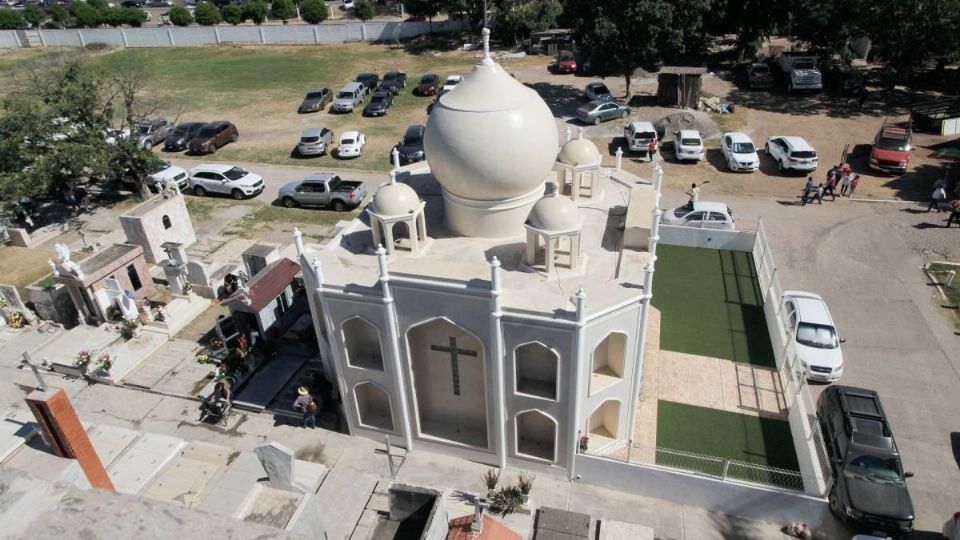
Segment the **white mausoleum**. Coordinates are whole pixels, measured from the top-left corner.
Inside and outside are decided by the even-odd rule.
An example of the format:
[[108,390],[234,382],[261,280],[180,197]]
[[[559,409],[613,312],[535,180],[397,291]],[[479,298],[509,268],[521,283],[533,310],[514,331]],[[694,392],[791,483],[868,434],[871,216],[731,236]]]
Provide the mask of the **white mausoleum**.
[[503,467],[509,463],[573,474],[572,465],[582,436],[588,436],[591,450],[630,436],[641,380],[646,321],[654,268],[658,211],[655,204],[642,209],[651,223],[647,250],[623,249],[624,204],[635,190],[649,191],[656,202],[658,186],[593,161],[581,164],[596,169],[596,185],[575,204],[559,188],[555,167],[561,144],[553,115],[538,94],[513,78],[491,59],[486,45],[484,58],[455,90],[441,97],[429,117],[425,138],[426,161],[398,169],[395,178],[380,187],[366,211],[324,245],[296,243],[326,373],[341,392],[349,433],[379,439],[389,433],[393,442],[411,449],[428,448]]

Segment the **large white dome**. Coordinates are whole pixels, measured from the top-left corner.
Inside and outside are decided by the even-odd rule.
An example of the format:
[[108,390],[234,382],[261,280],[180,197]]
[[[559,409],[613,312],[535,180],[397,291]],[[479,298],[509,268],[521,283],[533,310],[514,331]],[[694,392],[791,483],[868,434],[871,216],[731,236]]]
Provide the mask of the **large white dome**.
[[520,83],[486,56],[455,89],[441,97],[429,116],[424,141],[425,153],[434,177],[450,193],[470,200],[497,201],[519,197],[530,193],[542,184],[554,165],[558,148],[558,136],[555,119],[548,106],[536,92]]

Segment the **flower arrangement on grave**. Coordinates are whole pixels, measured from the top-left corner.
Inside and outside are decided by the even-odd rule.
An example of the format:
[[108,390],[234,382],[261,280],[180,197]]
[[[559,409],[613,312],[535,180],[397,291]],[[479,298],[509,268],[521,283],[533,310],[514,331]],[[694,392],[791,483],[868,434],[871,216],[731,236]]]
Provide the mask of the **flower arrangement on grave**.
[[589,437],[584,435],[580,437],[579,442],[579,448],[580,452],[586,452],[588,449],[589,441]]
[[203,354],[199,354],[196,359],[198,363],[202,365],[211,363],[209,355]]
[[536,479],[535,475],[521,472],[518,478],[518,482],[517,486],[520,490],[523,495],[525,500],[527,499],[532,489],[533,481]]
[[8,307],[8,303],[6,299],[3,295],[0,295],[0,309]]
[[488,469],[483,475],[483,480],[486,487],[488,491],[488,497],[492,497],[493,493],[497,486],[499,479],[499,473],[493,469]]
[[100,370],[104,372],[109,373],[111,369],[113,364],[113,358],[109,353],[105,352],[98,355],[97,360],[96,367]]
[[187,282],[183,285],[182,289],[184,293],[189,293],[192,291],[193,287],[191,283]]
[[106,310],[106,316],[109,321],[116,321],[122,319],[122,312],[119,306],[115,304],[111,304]]
[[237,350],[240,354],[242,359],[244,357],[249,353],[250,347],[249,342],[246,336],[240,335],[237,340]]
[[13,311],[8,315],[7,325],[11,328],[17,329],[22,328],[25,324],[25,320],[22,314],[17,311]]
[[213,382],[217,382],[227,377],[228,373],[225,367],[220,366],[215,369],[213,373]]
[[140,325],[139,319],[135,319],[122,318],[119,324],[119,329],[122,337],[129,340],[137,335]]
[[93,358],[91,352],[86,350],[80,350],[76,355],[74,359],[74,366],[80,369],[81,372],[86,372]]
[[218,338],[212,338],[210,341],[210,347],[214,349],[222,349],[224,346],[223,341]]

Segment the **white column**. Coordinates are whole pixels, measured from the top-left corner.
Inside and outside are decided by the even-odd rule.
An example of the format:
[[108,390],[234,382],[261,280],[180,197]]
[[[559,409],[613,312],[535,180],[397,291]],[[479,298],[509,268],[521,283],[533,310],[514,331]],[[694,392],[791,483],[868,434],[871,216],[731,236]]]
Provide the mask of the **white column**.
[[294,240],[298,259],[301,259],[304,255],[304,246],[302,238],[302,233],[299,229],[295,227],[293,233]]
[[419,252],[419,234],[418,230],[417,217],[414,215],[413,219],[407,221],[408,234],[411,245],[411,253],[415,254]]
[[413,412],[408,407],[405,379],[405,372],[399,350],[400,344],[399,329],[394,300],[389,283],[390,279],[385,249],[380,245],[377,250],[379,275],[379,280],[382,292],[387,335],[396,383],[396,391],[400,408],[400,415],[406,449],[409,453],[413,448],[413,440],[410,422],[410,417]]
[[649,309],[652,298],[652,287],[656,256],[644,266],[643,294],[641,298],[640,314],[635,334],[638,340],[633,367],[634,371],[631,381],[631,389],[628,413],[628,440],[633,440],[639,395],[642,388],[642,375],[646,344]]
[[554,259],[557,245],[557,238],[547,237],[545,240],[545,269],[548,274],[552,273],[555,265]]
[[616,153],[616,169],[618,172],[622,170],[622,162],[623,152],[622,147],[618,147]]
[[86,45],[85,40],[83,36],[82,30],[77,29],[77,33],[81,48],[85,48]]
[[535,233],[528,229],[527,232],[527,240],[525,254],[525,261],[527,265],[532,266],[536,263],[536,253],[539,234]]
[[394,147],[391,153],[392,161],[394,170],[399,170],[400,166],[400,158],[398,148]]
[[586,293],[581,287],[575,295],[576,313],[576,328],[574,352],[575,356],[572,363],[575,375],[571,384],[572,398],[570,402],[569,418],[571,419],[569,427],[570,440],[568,444],[568,479],[573,481],[576,477],[575,459],[579,451],[579,436],[581,428],[580,409],[583,383],[589,380],[590,369],[590,363],[585,357],[585,327]]
[[370,220],[371,230],[373,238],[373,244],[378,246],[382,244],[381,231],[382,223],[380,219],[372,216],[370,216]]
[[175,41],[173,37],[172,29],[168,28],[167,29],[167,34],[170,46],[175,46]]
[[121,28],[120,31],[121,36],[123,44],[123,45],[126,49],[129,46],[127,36],[125,30]]
[[659,231],[662,212],[661,208],[655,207],[652,211],[652,220],[647,250],[655,255],[659,239]]
[[[389,254],[393,254],[394,248],[393,223],[384,223],[384,228],[383,233],[385,237],[385,241],[386,247],[385,253]],[[384,248],[381,244],[380,249]]]
[[492,347],[496,395],[496,407],[495,416],[497,420],[497,437],[499,464],[501,470],[506,469],[507,455],[507,416],[505,392],[506,382],[504,372],[505,354],[504,349],[502,325],[501,293],[500,276],[500,263],[495,255],[490,262],[491,270],[491,323]]
[[43,36],[43,34],[42,30],[38,27],[37,29],[37,33],[40,40],[42,46],[46,47],[47,45]]
[[215,40],[217,45],[221,45],[221,39],[218,27],[214,25]]

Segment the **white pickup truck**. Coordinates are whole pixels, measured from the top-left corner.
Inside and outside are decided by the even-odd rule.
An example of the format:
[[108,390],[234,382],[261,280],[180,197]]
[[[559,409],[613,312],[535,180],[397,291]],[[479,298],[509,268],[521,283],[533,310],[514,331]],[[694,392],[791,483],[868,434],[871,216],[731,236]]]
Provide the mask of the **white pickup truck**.
[[823,89],[822,76],[820,72],[817,68],[817,57],[802,53],[782,53],[777,59],[777,63],[788,79],[787,92],[791,93],[795,91],[810,90],[817,91]]

